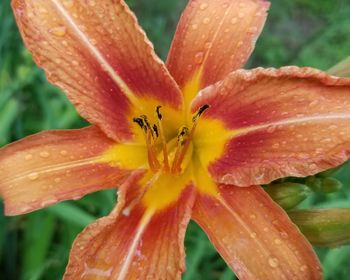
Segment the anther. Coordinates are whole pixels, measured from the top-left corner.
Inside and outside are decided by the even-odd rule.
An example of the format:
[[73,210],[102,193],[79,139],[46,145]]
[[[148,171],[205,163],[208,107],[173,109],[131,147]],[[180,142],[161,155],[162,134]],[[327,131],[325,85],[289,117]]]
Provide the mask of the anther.
[[133,118],[133,122],[137,123],[140,127],[141,129],[146,130],[148,129],[145,127],[145,124],[142,118],[135,118],[137,117]]
[[209,108],[210,108],[210,105],[206,104],[202,106],[198,109],[197,113],[193,116],[192,121],[195,122],[196,122],[203,113]]
[[186,137],[189,133],[189,129],[185,126],[184,126],[179,130],[178,137],[178,141],[182,146],[186,140]]
[[159,133],[157,125],[154,124],[153,126],[153,130],[157,138],[159,137]]
[[162,106],[157,106],[156,109],[157,118],[160,120],[162,120],[162,115],[160,110]]

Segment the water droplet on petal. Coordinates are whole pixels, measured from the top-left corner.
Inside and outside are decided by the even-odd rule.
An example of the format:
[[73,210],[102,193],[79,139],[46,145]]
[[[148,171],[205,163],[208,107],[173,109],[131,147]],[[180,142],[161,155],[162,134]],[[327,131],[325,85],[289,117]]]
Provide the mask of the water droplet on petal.
[[208,24],[210,22],[210,18],[207,17],[203,19],[203,24]]
[[203,61],[204,57],[204,53],[202,52],[198,52],[195,56],[195,63],[197,64],[201,64]]
[[95,0],[88,0],[87,3],[88,5],[93,7],[93,6],[97,5],[96,4]]
[[26,159],[24,160],[29,160],[33,158],[32,154],[28,154],[27,155],[26,154],[24,158]]
[[39,174],[37,172],[33,172],[29,174],[28,177],[29,179],[33,181],[39,178]]
[[192,24],[192,29],[194,30],[198,29],[198,24]]
[[42,151],[44,152],[40,152],[40,157],[45,158],[49,157],[50,155],[50,153],[46,151]]
[[250,235],[251,238],[255,239],[257,235],[255,232],[252,232]]
[[239,20],[235,17],[231,19],[231,24],[236,24],[238,21]]
[[302,271],[302,272],[307,270],[307,266],[305,265],[304,265],[300,267],[300,271]]
[[277,258],[271,257],[268,259],[268,262],[269,266],[273,268],[277,268],[279,266],[279,262]]
[[242,12],[239,12],[238,17],[240,18],[242,18],[246,15]]
[[282,243],[280,239],[275,239],[274,242],[276,245],[280,245]]
[[49,32],[50,33],[56,36],[62,37],[66,34],[67,28],[64,26],[57,26],[59,27],[55,27],[48,30]]
[[65,150],[61,150],[60,153],[62,156],[65,156],[69,153]]
[[208,4],[206,3],[202,3],[200,6],[201,11],[202,10],[205,10],[208,6]]

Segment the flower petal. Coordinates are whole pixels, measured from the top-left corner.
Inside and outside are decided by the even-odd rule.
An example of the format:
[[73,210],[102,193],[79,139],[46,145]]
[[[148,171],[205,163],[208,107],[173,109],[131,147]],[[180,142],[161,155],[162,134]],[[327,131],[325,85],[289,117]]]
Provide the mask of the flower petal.
[[139,204],[129,212],[127,207],[138,197],[141,189],[138,185],[131,181],[120,188],[117,208],[107,217],[100,219],[86,228],[78,237],[74,243],[71,253],[69,262],[64,279],[124,279],[179,279],[185,268],[183,243],[186,228],[189,221],[194,200],[194,193],[192,188],[185,189],[177,202],[162,210],[154,212],[150,208],[146,208]]
[[[212,105],[201,120],[201,135],[196,136],[203,157],[215,148],[218,152],[210,158],[203,159],[216,180],[223,183],[245,186],[268,183],[275,179],[288,176],[308,176],[338,165],[346,161],[350,154],[350,79],[332,77],[322,72],[309,68],[286,67],[279,69],[257,69],[250,71],[240,70],[231,74],[223,81],[202,91],[201,95],[194,101],[193,111],[203,104]],[[210,126],[206,130],[206,123],[214,120],[219,122],[222,128],[212,137],[208,135],[214,130]]]
[[156,55],[152,46],[139,26],[135,17],[124,2],[111,0],[101,1],[45,0],[13,0],[12,5],[18,25],[25,43],[38,65],[44,68],[50,81],[65,91],[70,99],[76,106],[80,114],[92,123],[99,125],[104,132],[115,140],[131,138],[131,131],[129,124],[133,108],[144,109],[143,99],[153,99],[158,103],[178,109],[182,104],[182,96],[175,82],[169,74],[164,64]]
[[117,185],[119,180],[125,178],[130,172],[110,165],[99,160],[103,152],[115,143],[107,138],[104,133],[94,126],[77,130],[47,131],[34,135],[9,145],[0,150],[0,193],[5,202],[5,214],[12,215],[26,213],[68,199],[78,199],[84,195],[98,190],[112,187]]
[[220,185],[220,198],[198,194],[193,211],[193,218],[206,232],[217,250],[240,279],[322,279],[319,262],[310,245],[297,228],[289,219],[285,212],[271,200],[261,187],[255,187],[241,188],[229,185]]
[[182,89],[193,79],[197,79],[197,88],[186,94],[193,96],[202,88],[223,79],[227,74],[234,70],[241,68],[246,62],[254,48],[257,39],[264,25],[270,3],[264,0],[248,0],[244,1],[234,0],[218,0],[214,1],[200,0],[191,0],[182,15],[173,41],[167,62],[168,69]]

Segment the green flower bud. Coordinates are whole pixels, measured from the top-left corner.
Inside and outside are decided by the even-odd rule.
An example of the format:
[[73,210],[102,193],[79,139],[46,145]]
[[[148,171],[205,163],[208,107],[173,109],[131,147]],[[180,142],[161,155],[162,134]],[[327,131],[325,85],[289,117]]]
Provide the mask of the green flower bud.
[[288,214],[292,220],[306,237],[313,245],[333,247],[348,244],[350,243],[350,209],[316,209],[314,210],[298,210],[289,212]]
[[311,192],[309,188],[305,185],[296,183],[287,182],[285,183],[273,184],[266,187],[265,189],[267,193],[271,196],[271,198],[283,208],[288,210],[293,208],[306,199]]
[[314,191],[320,191],[321,185],[321,179],[314,176],[309,176],[311,177],[306,178],[305,184]]
[[321,181],[320,191],[326,193],[331,193],[339,191],[342,188],[343,184],[338,180],[334,178],[330,177],[326,178],[323,178]]

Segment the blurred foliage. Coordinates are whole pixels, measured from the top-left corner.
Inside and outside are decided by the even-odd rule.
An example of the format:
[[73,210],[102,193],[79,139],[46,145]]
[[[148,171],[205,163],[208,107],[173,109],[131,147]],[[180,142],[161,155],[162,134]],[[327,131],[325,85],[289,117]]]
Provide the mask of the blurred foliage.
[[[31,214],[15,217],[4,217],[0,208],[0,279],[17,280],[60,279],[64,271],[71,245],[75,237],[85,226],[96,218],[108,214],[115,203],[115,193],[111,191],[104,191],[89,195],[76,202],[65,202]],[[350,54],[350,2],[346,0],[272,0],[272,6],[266,26],[248,66],[277,67],[290,64],[313,66],[325,70]],[[74,108],[60,91],[47,82],[42,70],[37,68],[21,42],[8,1],[0,1],[0,146],[41,130],[82,127],[87,124],[77,114]],[[137,15],[141,24],[154,44],[159,55],[165,59],[181,11],[186,4],[185,0],[162,1],[156,0],[129,0],[128,2]],[[229,270],[197,225],[191,223],[186,237],[187,271],[184,275],[184,279],[218,279],[223,280],[234,279],[233,273]],[[336,193],[313,193],[300,206],[306,208],[315,207],[349,207],[350,195],[350,165],[348,164],[332,175],[342,182],[344,187]],[[323,264],[326,279],[348,279],[350,271],[350,247],[346,246],[335,249],[316,249]]]

